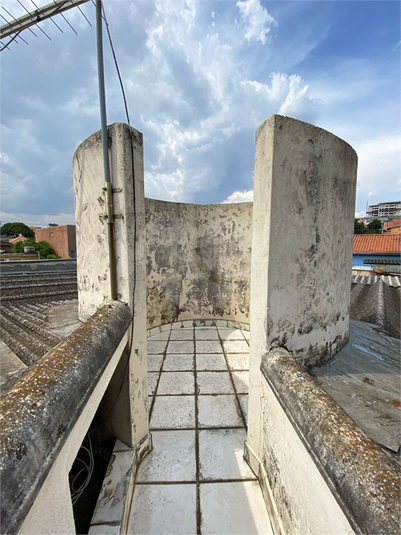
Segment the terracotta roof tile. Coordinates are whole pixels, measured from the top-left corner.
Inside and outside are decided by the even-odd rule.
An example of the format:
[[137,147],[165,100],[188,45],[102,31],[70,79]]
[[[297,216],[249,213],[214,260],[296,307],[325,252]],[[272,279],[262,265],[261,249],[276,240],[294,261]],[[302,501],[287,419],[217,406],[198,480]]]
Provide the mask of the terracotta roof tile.
[[401,254],[401,235],[393,234],[356,234],[354,237],[353,253],[360,253],[383,254],[387,253]]
[[383,227],[384,230],[388,230],[390,228],[395,226],[399,226],[401,223],[401,219],[393,219],[392,221],[384,222]]
[[9,240],[9,243],[14,244],[18,242],[27,240],[28,239],[23,236],[19,236],[15,238]]

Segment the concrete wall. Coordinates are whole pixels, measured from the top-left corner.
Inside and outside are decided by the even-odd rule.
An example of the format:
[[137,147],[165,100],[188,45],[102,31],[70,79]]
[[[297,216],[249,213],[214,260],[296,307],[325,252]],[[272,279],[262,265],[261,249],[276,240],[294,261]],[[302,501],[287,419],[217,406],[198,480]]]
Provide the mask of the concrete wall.
[[7,261],[1,262],[0,267],[1,273],[5,274],[18,273],[28,273],[65,272],[76,272],[77,268],[76,259],[55,259],[53,260],[38,260],[16,261]]
[[[252,274],[250,323],[251,327],[248,443],[259,458],[263,458],[265,446],[264,421],[270,417],[270,406],[266,404],[264,385],[260,369],[262,357],[275,348],[285,348],[301,365],[312,366],[324,362],[336,354],[348,342],[349,326],[350,282],[352,258],[357,158],[355,151],[344,141],[321,129],[294,119],[273,115],[260,126],[256,133],[252,252],[251,270]],[[272,447],[290,447],[282,443]]]
[[58,255],[62,258],[76,258],[76,246],[75,225],[62,225],[53,227],[39,229],[35,230],[35,241],[38,242],[43,240],[49,243],[52,247],[57,255]]
[[162,324],[181,320],[199,318],[222,318],[249,323],[250,260],[251,242],[252,203],[209,205],[198,205],[174,203],[150,199],[146,199],[146,239],[148,295],[147,303],[148,313],[148,328]]
[[264,416],[262,420],[262,439],[261,458],[257,459],[252,450],[246,447],[246,455],[255,472],[259,474],[265,498],[275,526],[275,532],[288,535],[364,533],[399,533],[400,505],[400,475],[396,464],[370,439],[357,426],[294,358],[284,349],[275,349],[262,358]]
[[[114,237],[116,284],[117,299],[129,305],[132,316],[132,328],[129,365],[121,372],[125,380],[115,390],[119,398],[113,402],[114,433],[128,445],[134,446],[148,434],[147,397],[146,307],[145,213],[142,133],[124,124],[116,123],[108,127],[108,139],[111,179],[113,191],[112,197],[114,206]],[[73,159],[77,249],[77,270],[79,307],[78,316],[81,321],[85,321],[100,307],[111,299],[109,243],[104,192],[104,175],[101,132],[97,132],[84,141],[77,149]]]

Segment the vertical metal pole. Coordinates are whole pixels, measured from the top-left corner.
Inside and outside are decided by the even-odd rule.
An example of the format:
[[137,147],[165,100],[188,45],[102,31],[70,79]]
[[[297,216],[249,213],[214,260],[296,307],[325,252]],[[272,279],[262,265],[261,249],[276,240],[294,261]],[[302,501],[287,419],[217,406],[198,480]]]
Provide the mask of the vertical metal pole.
[[110,172],[106,110],[103,55],[102,32],[102,5],[101,0],[96,0],[96,24],[97,46],[98,78],[102,138],[103,154],[104,176],[105,183],[103,190],[105,194],[106,215],[107,219],[109,254],[110,275],[111,295],[111,299],[116,299],[116,276],[115,261],[114,244],[113,211],[113,198],[112,187],[110,179]]

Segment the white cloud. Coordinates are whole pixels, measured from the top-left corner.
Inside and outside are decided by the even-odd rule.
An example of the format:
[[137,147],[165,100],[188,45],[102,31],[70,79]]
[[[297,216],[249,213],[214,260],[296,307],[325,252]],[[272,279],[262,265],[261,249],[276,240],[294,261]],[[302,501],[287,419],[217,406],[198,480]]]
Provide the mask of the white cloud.
[[236,191],[229,195],[227,199],[222,202],[222,204],[234,203],[247,202],[252,202],[253,200],[253,194],[254,194],[253,190],[249,190],[247,191]]
[[267,35],[270,31],[272,26],[278,26],[277,22],[261,4],[259,0],[246,0],[244,1],[238,1],[236,5],[237,5],[241,13],[246,29],[245,37],[249,42],[253,39],[262,43],[265,44],[267,40]]
[[365,218],[366,216],[366,211],[362,210],[364,211],[355,212],[355,218]]
[[8,212],[0,211],[0,216],[1,224],[8,222],[20,221],[23,222],[29,226],[38,226],[44,227],[51,223],[55,223],[61,225],[70,224],[75,225],[75,214],[67,214],[63,213],[57,214],[46,214],[38,216],[33,215],[29,213],[18,213],[14,212],[10,213]]

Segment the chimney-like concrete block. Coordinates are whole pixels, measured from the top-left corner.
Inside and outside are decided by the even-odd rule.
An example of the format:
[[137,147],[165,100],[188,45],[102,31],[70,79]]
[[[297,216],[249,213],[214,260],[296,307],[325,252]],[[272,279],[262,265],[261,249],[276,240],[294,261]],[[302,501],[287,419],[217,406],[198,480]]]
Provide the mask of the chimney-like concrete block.
[[320,364],[330,359],[347,343],[349,335],[349,314],[354,214],[356,187],[357,155],[347,143],[325,130],[291,118],[273,115],[257,129],[256,136],[251,275],[251,300],[250,323],[251,327],[249,433],[250,444],[257,450],[261,406],[260,373],[261,357],[275,347],[286,348],[296,360],[307,367]]
[[[114,243],[117,299],[127,304],[132,312],[132,330],[129,347],[129,368],[121,361],[105,395],[102,405],[103,413],[109,415],[111,429],[123,441],[133,446],[148,434],[147,397],[146,302],[147,285],[146,280],[144,170],[143,163],[143,141],[141,133],[125,124],[116,123],[108,126],[109,157],[114,209]],[[77,268],[79,311],[79,319],[85,321],[111,299],[109,246],[104,191],[104,175],[101,131],[87,138],[76,150],[73,161],[77,249]]]

